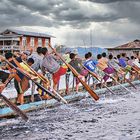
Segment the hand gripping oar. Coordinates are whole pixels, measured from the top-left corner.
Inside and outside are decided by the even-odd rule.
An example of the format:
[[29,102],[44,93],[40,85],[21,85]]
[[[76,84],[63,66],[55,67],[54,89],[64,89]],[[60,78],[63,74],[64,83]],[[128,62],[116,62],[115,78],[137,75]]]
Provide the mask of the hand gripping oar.
[[[49,82],[49,80],[45,77],[44,76],[39,74],[32,68],[23,60],[22,61],[34,74],[45,83],[48,84]],[[57,92],[52,88],[49,86],[49,89],[60,98],[63,103],[67,104],[67,101]],[[14,54],[16,57],[18,56]]]
[[138,75],[140,75],[140,71],[139,68],[136,67],[136,65],[131,67],[134,68],[132,69],[138,73]]
[[[40,79],[44,82],[48,84],[49,80],[45,77],[44,76],[39,74],[33,69],[24,61],[22,59],[22,61],[34,74]],[[57,92],[55,90],[49,86],[49,89],[60,98],[63,103],[67,104],[67,101]]]
[[60,102],[60,99],[53,94],[52,93],[52,92],[45,88],[37,82],[30,77],[26,72],[21,69],[19,69],[19,68],[14,66],[13,64],[6,60],[4,60],[6,63],[18,71],[19,71],[25,76],[36,84],[39,88],[43,90],[50,96]]
[[92,97],[93,98],[96,100],[100,99],[99,98],[99,97],[87,84],[87,83],[80,78],[79,77],[80,74],[69,64],[67,63],[66,62],[60,55],[61,54],[57,53],[55,49],[51,46],[50,45],[49,43],[48,45],[57,56],[62,60],[65,64],[72,72],[78,79],[80,82]]
[[[2,98],[7,105],[17,114],[25,121],[29,120],[28,119],[28,118],[24,112],[23,112],[13,103],[6,97],[0,93],[0,98]],[[6,81],[5,86],[9,85],[8,84],[12,79],[12,77],[7,80]]]
[[[136,89],[138,89],[136,87],[131,81],[124,77],[124,79],[127,83],[131,84],[129,85],[131,86]],[[122,75],[122,73],[120,72],[112,66],[111,66],[115,71]]]
[[132,91],[128,89],[117,81],[116,81],[114,77],[104,72],[107,76],[108,76],[113,80],[124,89],[129,92],[132,93],[134,93]]
[[[126,80],[126,82],[130,84],[133,88],[137,89],[135,85],[129,80],[125,77],[124,76],[124,80]],[[115,68],[111,65],[112,68],[117,72],[122,75],[122,73],[120,72]],[[125,68],[120,67],[123,69]],[[118,64],[117,61],[116,64]],[[125,71],[125,70],[124,69],[124,71]]]
[[[101,82],[100,77],[99,79],[99,75],[98,77],[94,72],[91,71],[82,64],[81,64],[88,72],[100,82]],[[107,89],[113,94],[115,94],[110,88],[109,90],[109,86],[108,88],[104,83],[103,86]]]

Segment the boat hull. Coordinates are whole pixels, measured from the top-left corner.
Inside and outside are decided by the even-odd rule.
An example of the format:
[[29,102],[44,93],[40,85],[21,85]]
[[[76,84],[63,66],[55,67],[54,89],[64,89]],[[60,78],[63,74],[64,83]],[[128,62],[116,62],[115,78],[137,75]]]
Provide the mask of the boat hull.
[[[53,107],[63,104],[61,103],[60,103],[57,101],[53,99],[49,99],[51,100],[45,100],[34,102],[30,102],[32,103],[25,104],[18,106],[22,111],[27,112],[39,109],[45,107]],[[86,92],[79,92],[81,93],[77,93],[64,96],[64,97],[68,102],[72,102],[83,99],[83,98],[87,98],[91,96]],[[4,107],[6,108],[1,108],[0,111],[0,118],[8,117],[12,116],[16,116],[15,112],[8,107]],[[106,88],[102,88],[102,89],[95,90],[95,92],[99,95],[100,95],[106,92],[107,90]],[[121,88],[121,86],[119,85],[115,85],[117,86],[108,87],[112,90],[116,90]],[[136,85],[136,84],[140,84],[140,81],[139,80],[131,82]],[[121,84],[126,87],[130,85],[127,83],[123,83],[125,84]]]

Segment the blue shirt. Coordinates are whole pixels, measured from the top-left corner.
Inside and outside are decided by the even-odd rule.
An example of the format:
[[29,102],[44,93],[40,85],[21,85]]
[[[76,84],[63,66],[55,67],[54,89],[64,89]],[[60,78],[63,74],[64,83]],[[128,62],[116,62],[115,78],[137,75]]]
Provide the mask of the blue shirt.
[[84,66],[91,71],[94,72],[96,68],[96,65],[99,63],[95,60],[90,59],[88,60],[84,63]]
[[119,65],[124,68],[126,67],[126,63],[124,59],[122,58],[117,59],[119,60]]

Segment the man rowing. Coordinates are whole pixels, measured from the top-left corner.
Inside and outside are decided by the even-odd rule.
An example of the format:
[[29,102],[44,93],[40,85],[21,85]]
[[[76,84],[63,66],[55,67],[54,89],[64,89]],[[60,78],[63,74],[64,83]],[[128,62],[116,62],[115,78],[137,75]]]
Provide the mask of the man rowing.
[[[16,72],[14,70],[10,72],[9,70],[5,70],[1,67],[3,66],[0,66],[0,94],[2,92],[5,87],[5,84],[8,79],[12,77],[14,77],[14,76]],[[0,62],[2,65],[2,60],[5,58],[2,56],[0,56]]]
[[0,94],[5,87],[5,86],[4,82],[6,81],[6,78],[7,80],[10,74],[10,72],[8,71],[2,70],[0,67]]
[[[67,95],[69,92],[69,82],[70,76],[70,72],[68,69],[65,76],[66,89],[65,92]],[[64,52],[63,57],[66,63],[69,63],[71,61],[70,57],[70,53],[71,53],[70,49],[67,49],[66,47],[65,54]],[[65,66],[66,66],[64,63],[62,64]]]
[[80,78],[81,78],[81,79],[86,77],[88,75],[88,71],[81,67],[82,59],[78,58],[80,57],[76,57],[77,55],[77,51],[75,55],[75,53],[70,53],[70,57],[71,61],[69,63],[79,74],[78,78],[77,77],[76,80],[76,92],[78,92],[79,88],[79,83],[80,83],[79,79],[77,79]]
[[62,67],[64,66],[59,66],[61,65],[57,62],[58,58],[52,54],[49,54],[48,49],[46,48],[42,48],[42,53],[44,56],[43,60],[42,61],[42,70],[45,74],[46,72],[47,71],[52,74],[53,82],[53,88],[56,92],[58,86],[59,80],[60,82],[60,77],[66,73],[67,69],[67,68]]
[[[16,90],[18,94],[17,100],[17,104],[24,104],[24,92],[27,91],[28,87],[29,89],[29,82],[27,78],[19,71],[17,71],[17,72],[14,79],[14,85]],[[21,67],[20,63],[22,63],[22,59],[24,59],[28,56],[25,56],[25,54],[23,54],[19,57],[15,58],[17,59],[14,58],[12,53],[8,52],[10,53],[6,53],[5,56],[5,58],[16,67],[20,67],[19,68]],[[11,66],[7,65],[6,64],[6,68],[9,69],[10,72],[13,68]]]
[[106,57],[106,53],[101,54],[103,55],[99,54],[97,56],[98,62],[97,66],[100,70],[104,72],[105,74],[103,77],[103,78],[104,81],[102,82],[107,83],[105,82],[109,79],[109,75],[114,73],[115,71],[113,68],[108,66],[108,59]]
[[118,81],[119,80],[122,81],[124,79],[125,73],[121,67],[117,64],[117,60],[113,58],[113,55],[111,54],[108,56],[109,60],[108,58],[109,62],[108,60],[108,65],[114,69],[115,71],[114,75]]
[[[85,54],[85,57],[86,61],[84,62],[84,66],[89,70],[95,73],[96,75],[97,71],[97,66],[98,62],[96,60],[92,59],[92,54],[93,53],[89,52]],[[96,78],[94,77],[92,77],[93,81],[93,83],[94,91],[96,89],[96,85],[98,82]]]
[[117,56],[118,60],[117,64],[118,62],[118,64],[122,69],[125,73],[125,76],[124,77],[128,75],[129,74],[130,74],[129,78],[132,82],[134,80],[135,76],[135,72],[133,71],[132,64],[130,64],[130,60],[128,56],[127,59],[124,53],[120,54],[122,55],[118,54]]
[[37,73],[40,68],[41,70],[41,65],[43,58],[42,51],[42,47],[37,47],[36,52],[32,53],[28,58],[32,58],[34,60],[34,64],[31,66]]

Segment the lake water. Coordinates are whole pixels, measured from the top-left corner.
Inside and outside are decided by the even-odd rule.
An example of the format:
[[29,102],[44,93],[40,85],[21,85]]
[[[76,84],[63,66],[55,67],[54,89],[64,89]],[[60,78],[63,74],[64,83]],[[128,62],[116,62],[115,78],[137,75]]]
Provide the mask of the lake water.
[[87,98],[80,101],[74,102],[67,105],[63,105],[53,108],[44,108],[40,110],[37,110],[33,112],[27,113],[28,118],[29,116],[29,121],[25,123],[20,117],[9,119],[4,119],[0,120],[0,139],[3,140],[140,140],[140,85],[137,85],[137,90],[130,88],[128,89],[133,91],[133,93],[129,93],[124,90],[120,89],[115,91],[115,94],[110,94],[107,92],[104,94],[100,95],[100,100],[96,102],[92,98]]

